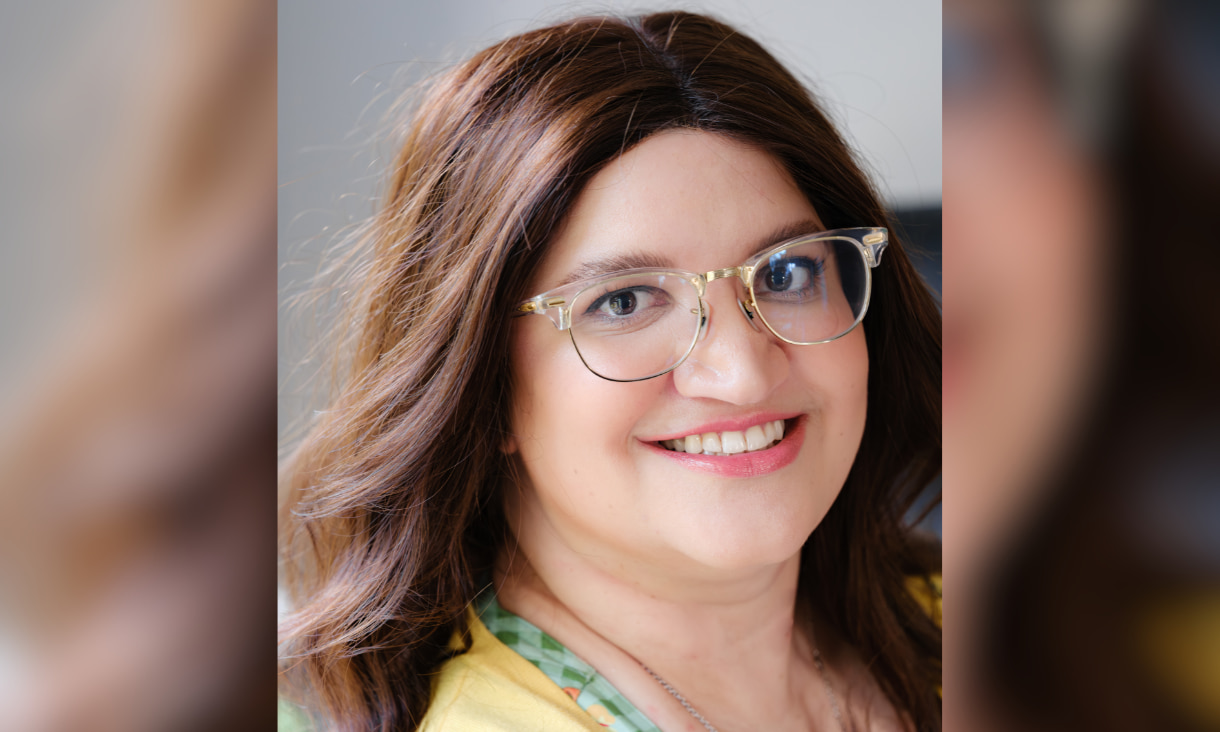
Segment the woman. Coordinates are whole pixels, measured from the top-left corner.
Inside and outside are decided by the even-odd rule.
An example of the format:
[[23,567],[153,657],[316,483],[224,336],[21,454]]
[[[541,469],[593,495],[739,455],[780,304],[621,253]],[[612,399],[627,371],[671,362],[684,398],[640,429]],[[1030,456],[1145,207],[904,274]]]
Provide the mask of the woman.
[[583,19],[524,34],[485,50],[438,81],[411,124],[369,239],[373,252],[351,303],[348,377],[285,469],[284,568],[297,610],[285,621],[285,676],[336,729],[937,729],[940,633],[909,581],[934,570],[937,560],[906,531],[903,514],[939,468],[939,328],[936,307],[897,243],[886,238],[883,208],[841,139],[806,91],[755,42],[706,17],[670,12],[631,20]]

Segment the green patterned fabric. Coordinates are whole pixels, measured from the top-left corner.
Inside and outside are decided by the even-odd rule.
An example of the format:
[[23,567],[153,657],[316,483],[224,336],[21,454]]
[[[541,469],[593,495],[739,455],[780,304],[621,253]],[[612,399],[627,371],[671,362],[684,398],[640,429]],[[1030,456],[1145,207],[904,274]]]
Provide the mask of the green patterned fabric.
[[535,665],[570,696],[601,725],[616,732],[660,732],[659,728],[624,697],[592,667],[572,653],[556,640],[529,622],[501,607],[492,593],[487,593],[478,605],[478,613],[489,631],[508,647]]

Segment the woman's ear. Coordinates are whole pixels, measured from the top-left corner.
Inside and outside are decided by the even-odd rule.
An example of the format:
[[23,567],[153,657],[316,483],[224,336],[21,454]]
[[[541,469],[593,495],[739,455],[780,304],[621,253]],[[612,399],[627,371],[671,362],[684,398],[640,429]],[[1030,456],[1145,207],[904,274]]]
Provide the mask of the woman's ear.
[[506,455],[513,455],[518,451],[518,447],[515,435],[509,434],[504,435],[500,445],[500,451]]

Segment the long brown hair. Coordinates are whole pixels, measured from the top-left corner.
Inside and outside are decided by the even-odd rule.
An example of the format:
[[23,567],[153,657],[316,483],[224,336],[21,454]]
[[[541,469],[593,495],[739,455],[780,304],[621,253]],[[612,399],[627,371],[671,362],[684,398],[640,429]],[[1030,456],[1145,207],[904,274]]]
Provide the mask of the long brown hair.
[[[448,641],[467,632],[465,611],[508,537],[498,499],[511,467],[499,448],[509,428],[508,318],[548,242],[585,184],[607,162],[658,130],[689,128],[721,134],[770,153],[788,170],[828,228],[881,224],[886,214],[843,140],[804,87],[755,42],[716,20],[686,13],[662,13],[632,19],[584,18],[520,35],[485,50],[438,79],[413,118],[367,238],[371,251],[346,315],[348,372],[329,408],[323,412],[283,470],[282,578],[297,607],[282,624],[283,680],[337,730],[414,730],[428,708],[431,675],[449,654]],[[940,632],[903,587],[915,553],[903,515],[940,466],[940,325],[936,305],[896,241],[878,269],[865,331],[871,360],[867,423],[859,453],[842,493],[802,552],[802,596],[860,651],[887,697],[922,730],[939,729]]]

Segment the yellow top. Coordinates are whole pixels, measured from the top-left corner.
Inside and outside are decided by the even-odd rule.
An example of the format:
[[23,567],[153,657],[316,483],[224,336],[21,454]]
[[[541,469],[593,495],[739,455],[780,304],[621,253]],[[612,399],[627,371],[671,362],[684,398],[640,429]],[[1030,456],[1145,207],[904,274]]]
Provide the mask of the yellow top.
[[[463,732],[467,730],[501,730],[542,729],[560,732],[577,731],[604,732],[604,728],[544,672],[499,640],[472,609],[468,613],[472,643],[470,650],[449,660],[441,669],[435,682],[431,704],[419,732]],[[941,576],[908,577],[907,589],[937,624],[941,622]],[[461,648],[456,637],[450,647]]]
[[942,616],[943,602],[942,598],[943,588],[941,575],[938,573],[927,576],[917,575],[908,576],[906,580],[906,589],[938,627],[943,627]]
[[[497,639],[472,608],[467,612],[472,643],[470,649],[446,662],[435,677],[430,705],[418,732],[514,731],[528,729],[543,729],[549,732],[605,732],[605,728],[541,669]],[[907,588],[937,623],[941,623],[941,577],[908,577]],[[281,732],[309,729],[303,717],[287,704],[281,704],[279,719]],[[450,648],[461,649],[460,641],[455,635]]]
[[542,671],[496,638],[471,609],[468,614],[472,644],[469,651],[453,658],[444,664],[435,683],[431,704],[418,732],[449,732],[539,729],[557,732],[604,732],[603,727]]

